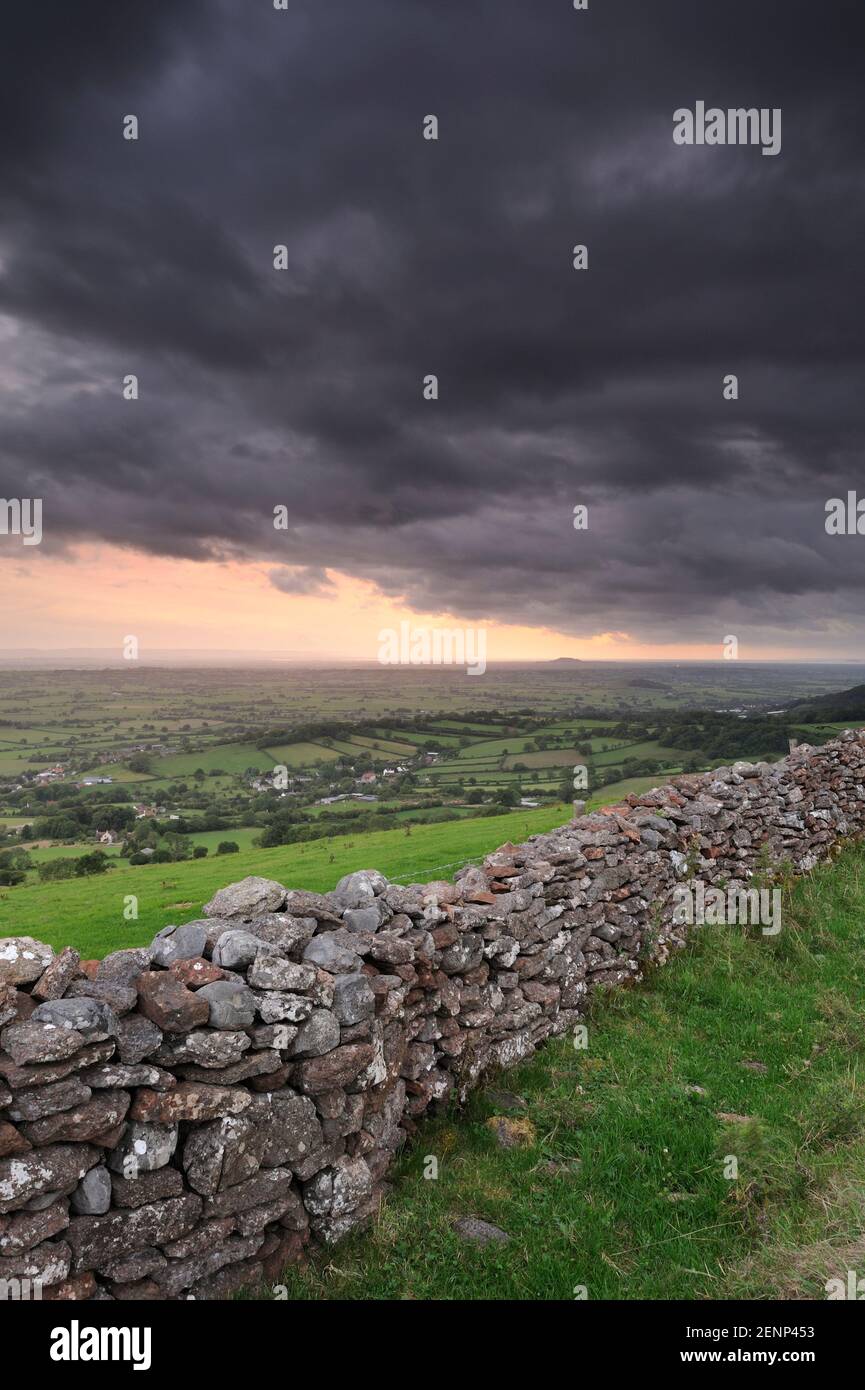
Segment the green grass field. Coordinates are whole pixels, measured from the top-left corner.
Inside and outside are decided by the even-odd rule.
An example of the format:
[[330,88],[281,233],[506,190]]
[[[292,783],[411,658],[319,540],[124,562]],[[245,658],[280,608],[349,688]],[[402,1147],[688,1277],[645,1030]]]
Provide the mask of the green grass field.
[[[861,1267],[865,1213],[865,856],[861,848],[850,848],[832,868],[822,868],[794,887],[778,938],[755,937],[732,928],[703,928],[682,953],[635,988],[596,997],[588,1018],[588,1049],[576,1051],[569,1038],[556,1041],[519,1069],[491,1078],[465,1109],[428,1122],[397,1167],[396,1182],[372,1230],[284,1275],[290,1299],[409,1300],[572,1300],[583,1285],[590,1300],[822,1299],[826,1280]],[[521,1096],[524,1147],[502,1149],[485,1122],[502,1111],[493,1087]],[[458,1238],[451,1224],[467,1214],[489,1220],[510,1234],[510,1243],[478,1249]],[[429,1155],[438,1158],[438,1180],[425,1180]]]

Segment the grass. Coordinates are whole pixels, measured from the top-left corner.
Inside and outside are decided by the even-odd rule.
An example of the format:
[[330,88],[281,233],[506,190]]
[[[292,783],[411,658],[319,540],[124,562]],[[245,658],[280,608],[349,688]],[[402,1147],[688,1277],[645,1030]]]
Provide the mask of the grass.
[[[730,928],[704,928],[666,968],[652,970],[642,985],[593,999],[585,1051],[563,1038],[541,1050],[529,1063],[489,1081],[465,1108],[428,1121],[397,1166],[395,1186],[373,1228],[283,1276],[294,1299],[573,1299],[576,1286],[585,1286],[589,1299],[825,1299],[825,1282],[865,1263],[865,1110],[862,1075],[865,1052],[865,853],[851,846],[835,862],[796,884],[785,902],[784,930],[773,939]],[[503,1149],[486,1122],[501,1111],[491,1087],[504,1087],[524,1098],[521,1147]],[[480,1216],[509,1232],[509,1243],[478,1249],[456,1236],[452,1222],[463,1215]],[[438,1178],[426,1179],[431,1156],[438,1161]],[[726,1177],[731,1155],[738,1161],[738,1178]]]

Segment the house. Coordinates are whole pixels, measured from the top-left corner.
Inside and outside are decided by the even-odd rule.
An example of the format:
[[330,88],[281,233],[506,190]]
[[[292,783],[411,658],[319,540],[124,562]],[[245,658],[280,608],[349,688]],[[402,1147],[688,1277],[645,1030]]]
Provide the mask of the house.
[[373,784],[378,780],[374,771],[368,771],[363,773],[357,781],[361,785],[369,785]]
[[539,806],[539,801],[527,798],[521,798],[519,803],[521,807],[535,808]]
[[106,830],[98,835],[98,842],[101,844],[114,844],[119,842],[120,837],[114,830]]

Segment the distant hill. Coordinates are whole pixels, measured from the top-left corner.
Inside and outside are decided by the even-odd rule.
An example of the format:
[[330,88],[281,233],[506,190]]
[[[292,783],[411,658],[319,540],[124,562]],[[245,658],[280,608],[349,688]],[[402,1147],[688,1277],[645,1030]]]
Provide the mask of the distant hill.
[[541,664],[547,667],[564,667],[580,665],[584,664],[581,659],[570,657],[561,657],[559,658],[551,659]]
[[858,685],[848,690],[813,698],[794,705],[786,712],[790,717],[810,723],[846,721],[865,723],[865,685]]

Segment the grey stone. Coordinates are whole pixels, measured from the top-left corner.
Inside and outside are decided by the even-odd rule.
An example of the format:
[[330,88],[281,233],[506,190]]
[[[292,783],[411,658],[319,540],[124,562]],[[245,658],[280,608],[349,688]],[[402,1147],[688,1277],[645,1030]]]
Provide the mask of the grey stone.
[[152,958],[155,964],[166,968],[175,961],[199,958],[203,954],[207,941],[207,932],[205,927],[190,923],[160,933],[155,939],[151,947]]
[[66,1187],[74,1188],[87,1171],[102,1159],[102,1153],[98,1148],[83,1143],[51,1145],[0,1161],[0,1214],[20,1208],[33,1198],[46,1193],[61,1191]]
[[26,936],[20,937],[8,937],[0,939],[0,983],[18,985],[37,981],[51,963],[54,957],[53,948]]
[[73,1213],[85,1215],[103,1215],[109,1210],[111,1203],[112,1189],[110,1173],[103,1165],[90,1170],[82,1179],[71,1198],[71,1206]]
[[8,1111],[9,1118],[15,1121],[30,1121],[83,1104],[90,1099],[91,1093],[89,1086],[76,1075],[45,1086],[17,1092]]
[[217,892],[213,899],[203,907],[205,917],[220,917],[229,918],[244,917],[251,918],[280,910],[286,901],[286,889],[277,882],[254,876],[250,876]]
[[340,1023],[344,1025],[351,1025],[373,1016],[375,1009],[375,995],[366,976],[360,972],[339,975],[334,982],[333,1012]]
[[57,1028],[73,1029],[88,1042],[102,1041],[116,1034],[117,1019],[111,1008],[99,999],[85,998],[53,1000],[40,1004],[34,1012],[31,1021],[50,1024]]
[[453,1230],[463,1239],[484,1247],[491,1243],[505,1243],[510,1240],[510,1236],[500,1228],[486,1221],[472,1216],[468,1216],[453,1222]]
[[344,945],[341,939],[342,933],[326,932],[317,935],[310,941],[303,953],[303,961],[317,965],[334,974],[356,971],[359,963],[360,950]]
[[373,905],[345,910],[343,921],[346,929],[353,932],[362,932],[375,933],[382,924],[383,916],[380,906],[376,903]]
[[342,877],[332,892],[331,897],[344,909],[352,909],[368,906],[376,895],[384,892],[387,886],[387,880],[378,870],[361,870]]
[[264,991],[254,996],[258,1013],[265,1024],[271,1024],[280,1022],[301,1023],[310,1017],[314,1007],[311,999],[306,996],[276,991]]
[[137,1177],[139,1173],[145,1173],[164,1167],[170,1160],[176,1149],[178,1140],[178,1129],[176,1125],[168,1125],[132,1120],[128,1125],[121,1141],[108,1157],[108,1168],[128,1179]]
[[312,966],[295,963],[275,955],[260,954],[254,961],[247,975],[249,985],[259,989],[301,993],[312,989],[316,982],[316,972]]
[[340,1024],[335,1014],[323,1009],[314,1010],[309,1018],[300,1026],[297,1037],[291,1049],[291,1055],[297,1057],[321,1056],[338,1046],[340,1041]]
[[194,1190],[205,1196],[212,1196],[220,1190],[248,1180],[258,1171],[268,1134],[245,1116],[228,1116],[195,1127],[186,1140],[182,1161],[187,1180]]
[[229,969],[241,971],[246,970],[255,960],[260,951],[266,953],[271,949],[262,939],[250,932],[240,929],[235,929],[222,933],[213,950],[212,957],[214,964]]
[[0,1033],[0,1043],[15,1063],[19,1065],[61,1062],[74,1056],[86,1043],[82,1034],[70,1028],[60,1027],[51,1023],[31,1019],[26,1022],[9,1024]]
[[96,981],[111,981],[124,986],[132,986],[140,974],[150,968],[150,950],[146,948],[123,949],[110,954],[98,963]]
[[122,1063],[129,1065],[136,1065],[158,1049],[163,1039],[162,1031],[150,1020],[139,1014],[119,1019],[116,1030],[117,1052]]
[[256,1004],[255,997],[245,984],[233,981],[218,981],[200,989],[197,994],[206,1000],[210,1008],[209,1022],[212,1028],[226,1031],[243,1030],[251,1026],[254,1021]]

